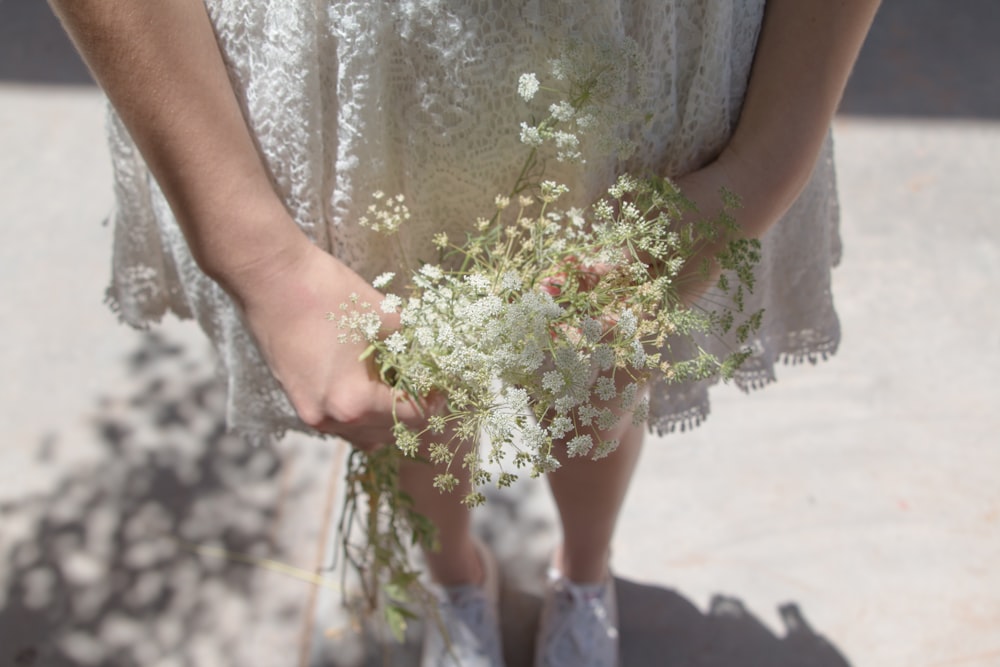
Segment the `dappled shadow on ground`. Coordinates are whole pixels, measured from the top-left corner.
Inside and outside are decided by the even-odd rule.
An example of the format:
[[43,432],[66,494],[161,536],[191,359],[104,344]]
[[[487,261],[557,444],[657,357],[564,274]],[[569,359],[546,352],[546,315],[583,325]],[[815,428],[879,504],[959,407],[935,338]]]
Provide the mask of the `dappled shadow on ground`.
[[[60,452],[42,452],[62,475],[46,491],[2,504],[0,515],[5,534],[0,543],[0,665],[59,667],[65,665],[228,665],[240,641],[240,627],[253,623],[259,568],[225,558],[225,553],[254,557],[282,558],[274,536],[282,463],[278,448],[252,447],[225,433],[222,420],[223,392],[210,365],[155,335],[147,335],[140,349],[129,358],[129,390],[102,399],[93,416],[96,456],[79,466],[59,463]],[[302,611],[289,606],[276,613],[294,616]]]

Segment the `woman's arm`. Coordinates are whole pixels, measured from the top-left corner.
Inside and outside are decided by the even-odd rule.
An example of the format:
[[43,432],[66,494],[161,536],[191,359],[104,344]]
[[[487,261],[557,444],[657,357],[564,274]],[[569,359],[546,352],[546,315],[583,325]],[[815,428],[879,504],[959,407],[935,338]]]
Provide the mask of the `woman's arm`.
[[[706,214],[718,210],[719,188],[724,186],[742,198],[742,205],[735,218],[747,236],[760,237],[786,212],[807,184],[859,51],[873,19],[880,0],[767,0],[763,22],[740,117],[729,143],[714,162],[677,180],[682,190]],[[691,295],[701,291],[706,284],[697,278],[699,261],[695,261],[685,276]]]
[[305,240],[275,194],[237,103],[203,3],[199,0],[165,0],[153,3],[130,0],[52,0],[51,4],[133,138],[175,213],[195,258],[204,271],[230,288],[236,274]]
[[718,160],[751,181],[746,192],[769,192],[769,201],[761,213],[749,212],[748,233],[758,236],[790,206],[807,182],[840,101],[849,76],[878,6],[878,0],[768,0],[743,107],[734,134]]
[[[299,229],[276,194],[240,110],[202,0],[51,0],[52,6],[121,117],[168,200],[199,266],[233,296],[271,369],[305,422],[322,430],[341,435],[360,447],[389,442],[394,398],[369,364],[358,361],[362,346],[337,343],[337,326],[325,320],[326,313],[347,302],[352,292],[375,304],[382,296],[342,263],[313,245]],[[417,406],[396,404],[397,412],[404,421],[419,420]],[[385,317],[386,326],[394,326],[390,316]]]

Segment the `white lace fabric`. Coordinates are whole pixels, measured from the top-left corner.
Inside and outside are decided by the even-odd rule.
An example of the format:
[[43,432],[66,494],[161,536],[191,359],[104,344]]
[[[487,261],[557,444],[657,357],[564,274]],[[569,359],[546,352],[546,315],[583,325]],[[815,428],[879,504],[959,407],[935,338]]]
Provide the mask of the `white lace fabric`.
[[[374,190],[405,194],[413,216],[400,234],[409,257],[434,258],[430,240],[435,232],[448,231],[461,239],[461,230],[490,209],[494,194],[509,188],[524,156],[516,129],[526,109],[514,93],[519,74],[544,69],[554,44],[567,34],[634,39],[648,59],[649,123],[632,130],[640,148],[626,169],[680,175],[705,163],[722,149],[737,119],[763,11],[764,0],[206,0],[236,92],[279,194],[306,235],[369,279],[400,263],[393,244],[355,224]],[[113,110],[108,125],[115,177],[115,250],[109,299],[125,322],[142,327],[169,312],[196,319],[216,346],[229,385],[227,418],[231,428],[256,437],[276,437],[290,429],[306,430],[268,370],[226,294],[198,270],[166,202]],[[777,361],[822,358],[837,348],[839,329],[830,291],[830,270],[840,257],[835,186],[829,141],[808,185],[789,213],[764,237],[764,260],[749,308],[766,308],[765,324],[754,342],[755,354],[735,379],[744,388],[771,382]],[[708,382],[680,387],[653,386],[649,426],[659,432],[697,423],[708,413]],[[581,203],[595,198],[620,167],[609,159],[559,174]]]

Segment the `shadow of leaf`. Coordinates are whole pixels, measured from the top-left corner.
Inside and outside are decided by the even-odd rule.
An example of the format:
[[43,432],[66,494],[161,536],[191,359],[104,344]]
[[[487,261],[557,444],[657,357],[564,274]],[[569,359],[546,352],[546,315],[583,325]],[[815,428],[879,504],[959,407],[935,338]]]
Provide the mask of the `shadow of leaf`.
[[[299,490],[281,489],[283,459],[279,447],[252,446],[226,433],[222,416],[225,397],[211,364],[154,334],[147,334],[129,362],[128,391],[101,399],[91,421],[98,454],[90,463],[67,467],[52,453],[44,462],[62,475],[44,492],[6,503],[0,511],[4,525],[21,527],[14,540],[0,541],[3,572],[0,591],[0,665],[59,667],[63,665],[234,665],[242,627],[253,623],[261,568],[199,553],[195,545],[257,558],[281,559],[283,555],[274,534],[281,493],[294,496]],[[278,609],[277,614],[298,614],[300,609]]]

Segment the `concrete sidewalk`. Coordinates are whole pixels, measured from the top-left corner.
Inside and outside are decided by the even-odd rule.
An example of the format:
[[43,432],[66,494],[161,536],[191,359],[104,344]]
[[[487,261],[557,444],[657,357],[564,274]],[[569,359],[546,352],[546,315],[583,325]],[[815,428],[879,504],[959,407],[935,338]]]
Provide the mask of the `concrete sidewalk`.
[[[1000,56],[989,28],[999,16],[995,3],[964,1],[962,13],[939,1],[886,2],[835,127],[843,212],[844,260],[833,285],[845,337],[837,356],[819,365],[781,368],[777,384],[747,397],[726,386],[713,396],[713,415],[701,429],[649,441],[614,544],[625,667],[994,667],[1000,664],[1000,393],[994,384],[1000,365],[1000,229],[993,222],[1000,205],[1000,88],[982,85]],[[0,68],[0,312],[4,326],[0,378],[0,665],[282,666],[383,664],[346,623],[336,591],[301,580],[325,562],[339,487],[339,449],[300,437],[258,451],[222,434],[222,395],[198,331],[174,321],[147,333],[119,326],[101,302],[109,266],[110,230],[100,225],[111,203],[100,94],[47,73],[42,62],[27,81]],[[541,569],[556,536],[552,507],[543,485],[527,483],[496,498],[476,520],[505,566],[505,633],[512,667],[528,665]],[[390,664],[412,664],[413,641],[389,654]]]

